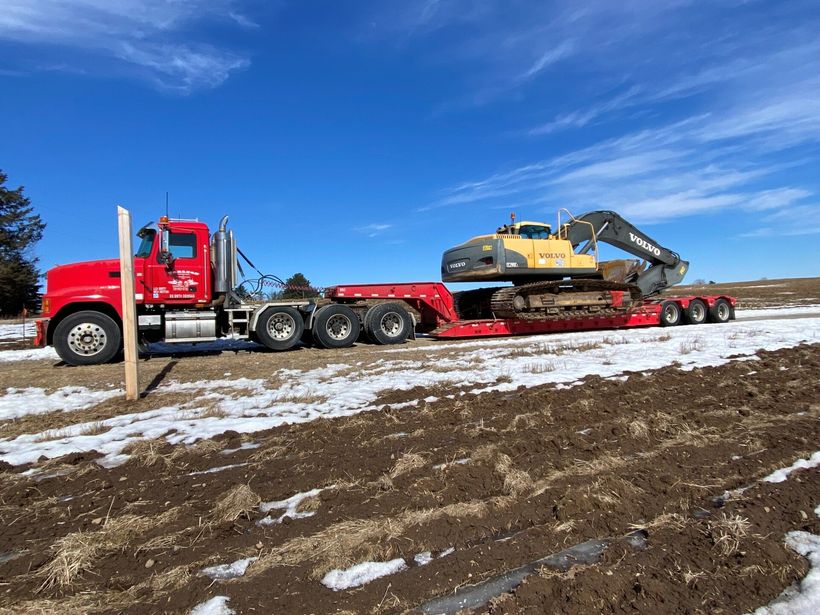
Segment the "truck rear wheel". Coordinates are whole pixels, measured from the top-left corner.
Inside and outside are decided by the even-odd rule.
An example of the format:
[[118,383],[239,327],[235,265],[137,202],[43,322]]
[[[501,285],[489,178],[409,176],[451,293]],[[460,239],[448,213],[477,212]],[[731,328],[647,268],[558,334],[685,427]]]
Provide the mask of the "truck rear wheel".
[[682,312],[679,304],[673,301],[666,301],[661,304],[660,324],[663,326],[674,326],[680,324]]
[[723,323],[728,322],[731,318],[732,311],[729,302],[722,298],[716,300],[712,307],[709,310],[709,317],[712,322],[719,323]]
[[312,332],[314,341],[325,348],[342,348],[351,346],[357,339],[361,331],[361,325],[355,312],[347,306],[339,304],[330,304],[319,309],[314,319]]
[[366,313],[364,319],[364,327],[366,335],[374,344],[396,344],[403,343],[409,337],[413,324],[412,319],[405,308],[400,303],[382,303],[371,307]]
[[259,342],[270,349],[280,351],[289,349],[296,345],[300,340],[304,331],[304,321],[299,311],[291,307],[285,306],[281,307],[268,307],[258,318],[255,330]]
[[707,306],[701,299],[693,299],[685,310],[686,320],[689,324],[701,324],[706,321],[708,314]]
[[120,350],[122,337],[118,324],[109,316],[101,312],[86,310],[69,315],[58,324],[55,330],[53,341],[55,349],[62,360],[71,365],[84,365],[101,364],[111,361]]

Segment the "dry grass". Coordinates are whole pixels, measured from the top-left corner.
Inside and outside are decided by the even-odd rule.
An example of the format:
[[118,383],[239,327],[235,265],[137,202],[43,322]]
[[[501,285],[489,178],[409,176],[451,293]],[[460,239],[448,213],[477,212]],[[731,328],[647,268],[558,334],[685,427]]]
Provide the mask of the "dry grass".
[[695,338],[683,342],[679,345],[678,352],[683,355],[690,354],[690,353],[703,350],[703,341],[699,338]]
[[389,492],[394,490],[395,486],[391,477],[387,474],[383,474],[376,480],[369,484],[376,488],[378,491],[385,492]]
[[630,434],[633,438],[641,439],[646,438],[649,434],[649,427],[646,422],[638,419],[635,419],[628,424],[627,429]]
[[489,444],[480,446],[474,450],[470,457],[471,462],[479,464],[486,462],[492,462],[496,457],[498,453],[498,447],[495,445]]
[[306,512],[314,512],[318,510],[321,506],[322,499],[319,495],[307,497],[301,500],[297,507],[297,512],[303,513]]
[[[517,414],[511,421],[507,428],[504,429],[504,432],[513,432],[522,429],[529,429],[533,427],[538,423],[534,413],[530,413],[528,414]],[[548,417],[548,413],[546,413]]]
[[[312,535],[294,538],[276,547],[268,554],[260,558],[247,576],[259,574],[276,566],[291,566],[309,562],[314,563],[313,578],[319,578],[329,570],[336,568],[344,568],[364,560],[382,560],[394,556],[399,551],[395,544],[409,528],[431,524],[445,517],[460,519],[480,519],[487,515],[491,507],[505,507],[511,505],[511,500],[504,498],[495,498],[488,501],[477,500],[452,504],[438,508],[406,511],[396,516],[349,520],[336,523]],[[408,545],[406,538],[402,543],[402,549],[409,552],[425,550],[426,545]]]
[[129,454],[134,462],[146,467],[151,467],[160,464],[168,468],[173,466],[172,455],[164,455],[159,452],[165,443],[155,440],[140,440],[125,447],[122,452]]
[[55,588],[66,588],[71,586],[79,575],[90,570],[102,554],[124,548],[134,538],[159,525],[163,525],[178,515],[178,509],[172,509],[157,517],[144,517],[133,515],[125,515],[107,520],[98,532],[73,532],[59,539],[51,546],[52,559],[34,574],[44,579],[38,591]]
[[556,369],[554,362],[550,361],[549,362],[529,363],[524,366],[524,371],[535,374],[540,374],[554,372]]
[[171,461],[175,461],[186,456],[195,456],[193,457],[205,456],[222,450],[223,445],[215,440],[208,439],[201,440],[190,446],[179,446],[174,449],[170,456]]
[[531,492],[534,484],[532,479],[526,471],[514,467],[512,460],[508,455],[502,453],[498,455],[494,470],[504,478],[503,489],[505,493],[513,497],[517,497],[525,494]]
[[630,530],[656,530],[660,528],[669,528],[675,531],[680,531],[691,521],[679,513],[665,513],[647,522],[637,523],[628,525]]
[[213,509],[212,516],[216,522],[221,522],[234,521],[243,516],[250,520],[250,513],[260,505],[262,499],[247,485],[243,484],[235,487],[224,494],[217,502]]
[[425,466],[427,462],[423,456],[415,453],[406,453],[397,461],[389,473],[390,478],[394,479],[401,475]]
[[728,515],[722,513],[721,518],[713,520],[709,522],[709,534],[716,549],[725,557],[731,555],[737,551],[743,539],[748,535],[751,524],[747,519],[737,515]]

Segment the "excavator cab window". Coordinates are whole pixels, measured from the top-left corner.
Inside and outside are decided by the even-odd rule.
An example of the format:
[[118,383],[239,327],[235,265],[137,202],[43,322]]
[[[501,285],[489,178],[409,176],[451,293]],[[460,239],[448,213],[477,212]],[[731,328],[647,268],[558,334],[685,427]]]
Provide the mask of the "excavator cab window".
[[548,239],[551,235],[549,226],[543,225],[524,224],[520,226],[518,234],[523,238],[534,239]]

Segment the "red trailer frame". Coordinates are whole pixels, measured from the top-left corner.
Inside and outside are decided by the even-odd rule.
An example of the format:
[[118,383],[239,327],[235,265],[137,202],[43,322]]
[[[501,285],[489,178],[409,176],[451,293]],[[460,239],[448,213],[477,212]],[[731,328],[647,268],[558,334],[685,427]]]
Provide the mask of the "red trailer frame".
[[420,315],[422,328],[429,331],[433,337],[445,339],[506,336],[557,332],[661,326],[662,305],[668,302],[676,303],[684,313],[694,299],[702,300],[709,309],[721,298],[729,303],[733,317],[737,298],[726,295],[682,296],[665,296],[647,300],[643,305],[620,314],[569,319],[492,319],[460,320],[456,311],[454,297],[444,284],[439,282],[411,282],[413,283],[339,285],[326,290],[325,297],[339,303],[354,303],[362,301],[389,300],[405,302]]

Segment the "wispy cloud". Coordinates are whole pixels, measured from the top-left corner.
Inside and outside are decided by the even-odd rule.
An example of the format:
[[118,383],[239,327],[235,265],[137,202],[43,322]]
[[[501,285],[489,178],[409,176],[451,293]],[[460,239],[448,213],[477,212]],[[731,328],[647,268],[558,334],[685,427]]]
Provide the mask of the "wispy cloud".
[[393,224],[383,223],[372,223],[367,225],[355,228],[356,231],[371,238],[381,235],[393,227]]
[[[804,202],[814,196],[814,190],[780,176],[808,161],[799,154],[805,148],[813,149],[820,141],[820,92],[815,79],[808,79],[785,92],[775,91],[760,94],[718,114],[699,115],[601,141],[593,145],[493,174],[487,178],[454,186],[423,209],[451,206],[496,208],[511,200],[547,212],[563,206],[578,211],[593,209],[614,209],[636,221],[650,223],[726,210],[745,212],[770,212],[764,220],[776,225],[795,218],[796,212],[808,213]],[[782,230],[786,234],[814,234],[816,225],[804,222]]]
[[247,28],[255,27],[255,23],[238,7],[238,0],[6,0],[0,12],[0,39],[20,44],[22,49],[36,46],[38,50],[52,50],[58,61],[51,65],[63,65],[74,71],[92,72],[95,68],[88,66],[73,66],[63,58],[65,49],[81,50],[87,55],[119,63],[120,69],[143,76],[160,88],[184,93],[220,85],[234,72],[248,66],[250,60],[243,54],[198,41],[192,34],[195,25],[210,22],[221,22]]

